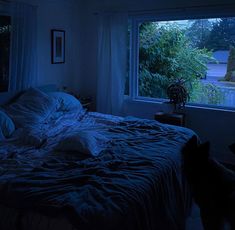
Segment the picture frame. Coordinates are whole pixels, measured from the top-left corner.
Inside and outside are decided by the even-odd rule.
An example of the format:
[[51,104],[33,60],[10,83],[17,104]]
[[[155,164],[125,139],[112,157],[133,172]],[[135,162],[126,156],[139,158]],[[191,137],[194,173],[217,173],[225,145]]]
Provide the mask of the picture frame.
[[65,31],[63,30],[52,29],[51,32],[51,63],[54,64],[58,64],[65,63]]

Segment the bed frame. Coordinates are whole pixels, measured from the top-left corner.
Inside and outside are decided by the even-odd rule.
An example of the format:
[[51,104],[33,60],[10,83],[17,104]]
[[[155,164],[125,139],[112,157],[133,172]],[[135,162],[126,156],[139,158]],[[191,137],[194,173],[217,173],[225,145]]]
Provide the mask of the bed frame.
[[[6,92],[0,93],[0,106],[3,105],[7,104],[13,100],[17,97],[23,92],[25,91],[13,91],[11,92]],[[44,85],[36,87],[35,88],[39,89],[44,92],[50,92],[57,91],[58,89],[56,85],[54,84],[47,84],[49,85]]]

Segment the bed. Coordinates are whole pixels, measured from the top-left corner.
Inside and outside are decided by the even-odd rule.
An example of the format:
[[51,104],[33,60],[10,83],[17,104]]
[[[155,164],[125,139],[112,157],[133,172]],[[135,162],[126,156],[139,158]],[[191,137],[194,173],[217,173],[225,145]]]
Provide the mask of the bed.
[[[60,229],[73,230],[93,229],[114,230],[118,229],[139,230],[164,229],[181,230],[185,228],[185,220],[190,211],[191,203],[191,196],[189,188],[182,172],[181,148],[196,133],[186,128],[162,124],[154,120],[140,119],[133,117],[120,117],[92,112],[88,112],[82,108],[79,102],[74,98],[70,101],[71,97],[57,92],[47,93],[37,89],[36,100],[41,100],[45,97],[43,102],[35,103],[31,92],[20,101],[21,105],[12,103],[2,107],[2,111],[10,117],[14,126],[13,131],[0,141],[0,229],[9,230],[26,229],[35,230],[39,229],[48,230]],[[39,108],[49,98],[53,98],[53,109],[43,105],[44,113]],[[36,113],[36,117],[27,115],[26,111],[31,113],[32,106]]]

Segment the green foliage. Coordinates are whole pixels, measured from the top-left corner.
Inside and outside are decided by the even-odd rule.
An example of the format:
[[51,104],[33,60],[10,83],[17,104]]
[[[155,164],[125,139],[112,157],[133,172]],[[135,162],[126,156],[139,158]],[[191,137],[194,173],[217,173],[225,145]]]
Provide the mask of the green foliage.
[[220,50],[228,50],[230,46],[231,45],[235,46],[234,30],[235,32],[235,18],[219,18],[217,19],[210,20],[206,19],[200,19],[194,20],[192,24],[187,30],[186,34],[189,38],[191,41],[193,46],[199,48],[206,48],[206,49],[215,51]]
[[185,34],[185,30],[184,30],[175,24],[161,25],[157,23],[144,23],[140,25],[139,70],[139,95],[149,97],[160,97],[166,98],[166,90],[169,84],[179,81],[183,81],[188,91],[192,91],[192,81],[205,75],[207,69],[206,65],[209,60],[211,60],[212,53],[204,49],[194,48],[189,39]]
[[220,88],[213,84],[209,83],[205,83],[203,84],[200,80],[196,79],[197,80],[192,81],[192,89],[190,92],[190,102],[194,103],[203,104],[208,104],[219,105],[223,102],[225,95],[221,92]]
[[141,76],[139,79],[139,95],[141,96],[157,98],[165,98],[166,96],[166,91],[162,89],[167,89],[170,83],[167,77],[159,74],[157,73],[152,73],[146,69],[143,69],[141,72]]
[[219,50],[229,50],[230,46],[235,46],[235,40],[234,36],[235,26],[235,18],[222,18],[213,23],[213,27],[209,35],[207,40],[203,46],[210,50],[213,49],[214,51]]
[[194,20],[191,26],[187,29],[186,34],[190,39],[193,46],[200,49],[205,48],[205,45],[209,38],[211,31],[213,27],[213,23],[207,19],[196,19],[198,20]]

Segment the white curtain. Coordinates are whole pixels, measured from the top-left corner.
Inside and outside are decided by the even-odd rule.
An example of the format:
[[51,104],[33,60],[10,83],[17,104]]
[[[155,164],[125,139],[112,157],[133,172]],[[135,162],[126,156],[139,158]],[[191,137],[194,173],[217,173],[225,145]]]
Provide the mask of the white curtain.
[[25,3],[15,2],[10,3],[11,7],[12,25],[11,43],[10,66],[10,76],[9,89],[10,91],[17,90],[21,90],[27,88],[31,86],[35,86],[37,82],[37,8],[34,6]]
[[124,96],[125,79],[127,72],[127,43],[128,21],[128,17],[126,13],[111,13],[109,14],[99,15],[100,19],[99,23],[98,38],[98,61],[97,59],[98,67],[97,90],[97,111],[103,113],[118,115],[122,115],[122,107]]

